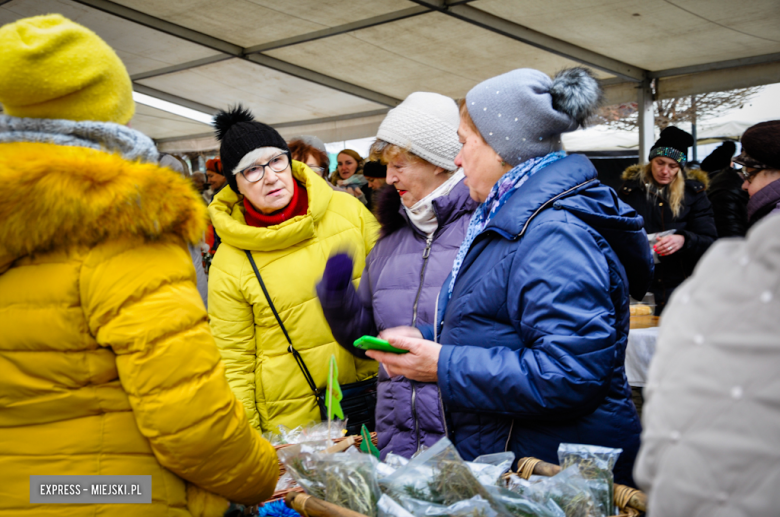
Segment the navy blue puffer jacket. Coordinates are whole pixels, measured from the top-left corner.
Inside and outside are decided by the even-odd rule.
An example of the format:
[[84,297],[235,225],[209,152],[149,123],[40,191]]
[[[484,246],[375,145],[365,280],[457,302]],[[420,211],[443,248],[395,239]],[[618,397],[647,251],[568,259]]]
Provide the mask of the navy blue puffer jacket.
[[639,444],[640,426],[624,370],[624,357],[629,327],[629,292],[640,300],[652,281],[653,267],[642,219],[630,206],[619,201],[615,192],[597,181],[595,168],[585,156],[571,155],[539,171],[514,193],[472,245],[461,268],[451,300],[447,303],[447,280],[439,298],[436,324],[420,328],[427,339],[435,338],[443,345],[438,364],[438,381],[450,425],[450,436],[464,459],[470,460],[479,455],[512,449],[518,458],[531,456],[557,464],[557,447],[562,441],[623,448],[623,452],[614,471],[616,482],[634,486],[631,472]]

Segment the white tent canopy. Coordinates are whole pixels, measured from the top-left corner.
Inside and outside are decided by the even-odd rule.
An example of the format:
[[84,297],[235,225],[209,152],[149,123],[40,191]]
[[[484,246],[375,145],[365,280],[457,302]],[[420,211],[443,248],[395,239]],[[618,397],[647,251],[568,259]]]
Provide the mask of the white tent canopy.
[[[583,151],[638,151],[639,136],[638,131],[623,131],[610,129],[602,126],[598,126],[588,129],[564,134],[562,138],[565,148],[570,152]],[[751,121],[730,121],[703,126],[697,130],[697,138],[700,142],[705,141],[730,139],[738,140],[744,131],[756,123]],[[658,136],[656,131],[654,138]]]
[[[283,135],[314,134],[327,142],[372,136],[386,111],[414,91],[435,91],[458,99],[483,79],[517,68],[533,67],[552,75],[562,67],[578,64],[590,65],[602,81],[609,103],[640,101],[642,147],[651,142],[650,83],[654,80],[657,99],[780,82],[780,3],[776,0],[545,0],[224,0],[208,2],[201,0],[0,0],[0,25],[31,15],[58,12],[92,29],[114,47],[131,74],[136,91],[208,114],[240,101],[251,108],[257,118],[278,128]],[[214,149],[209,125],[146,106],[139,106],[131,126],[155,138],[163,149],[176,151]]]

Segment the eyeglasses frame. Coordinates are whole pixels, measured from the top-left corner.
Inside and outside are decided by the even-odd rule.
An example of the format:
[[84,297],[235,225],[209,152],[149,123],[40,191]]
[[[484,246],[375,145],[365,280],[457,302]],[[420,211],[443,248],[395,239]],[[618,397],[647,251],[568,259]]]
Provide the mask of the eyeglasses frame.
[[[744,166],[740,169],[735,169],[735,171],[743,180],[749,182],[747,183],[752,183],[753,178],[766,169],[760,168]],[[749,168],[753,169],[752,173],[747,173],[744,169]]]
[[[290,151],[283,151],[278,154],[273,156],[267,163],[263,164],[254,164],[241,170],[239,172],[245,179],[247,181],[251,183],[256,183],[263,180],[265,176],[265,171],[267,167],[277,173],[281,173],[288,167],[289,167],[292,160]],[[288,163],[285,168],[279,171],[270,166],[270,163],[277,158],[282,155],[286,155],[288,159]],[[248,170],[255,167],[262,167],[262,173],[258,179],[253,181],[248,179],[244,173]]]

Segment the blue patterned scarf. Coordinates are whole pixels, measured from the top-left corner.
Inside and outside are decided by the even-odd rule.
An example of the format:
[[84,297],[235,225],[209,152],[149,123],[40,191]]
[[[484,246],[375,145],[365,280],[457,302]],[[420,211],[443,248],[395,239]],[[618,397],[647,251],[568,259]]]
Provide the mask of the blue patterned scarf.
[[485,201],[477,207],[471,219],[463,242],[460,247],[457,255],[453,264],[452,275],[448,288],[448,300],[451,298],[455,283],[460,269],[471,245],[478,235],[483,231],[505,203],[529,178],[539,171],[566,156],[565,151],[557,151],[544,156],[528,160],[518,165],[503,175],[493,187]]

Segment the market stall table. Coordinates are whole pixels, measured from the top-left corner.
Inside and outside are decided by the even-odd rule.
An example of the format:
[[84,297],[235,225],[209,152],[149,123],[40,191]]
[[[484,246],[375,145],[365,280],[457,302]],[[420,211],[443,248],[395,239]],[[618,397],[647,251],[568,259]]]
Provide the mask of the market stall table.
[[632,391],[632,397],[638,412],[641,416],[643,401],[642,391],[646,383],[648,369],[655,351],[659,328],[659,316],[633,316],[630,320],[630,328],[625,359],[625,367],[627,379]]

